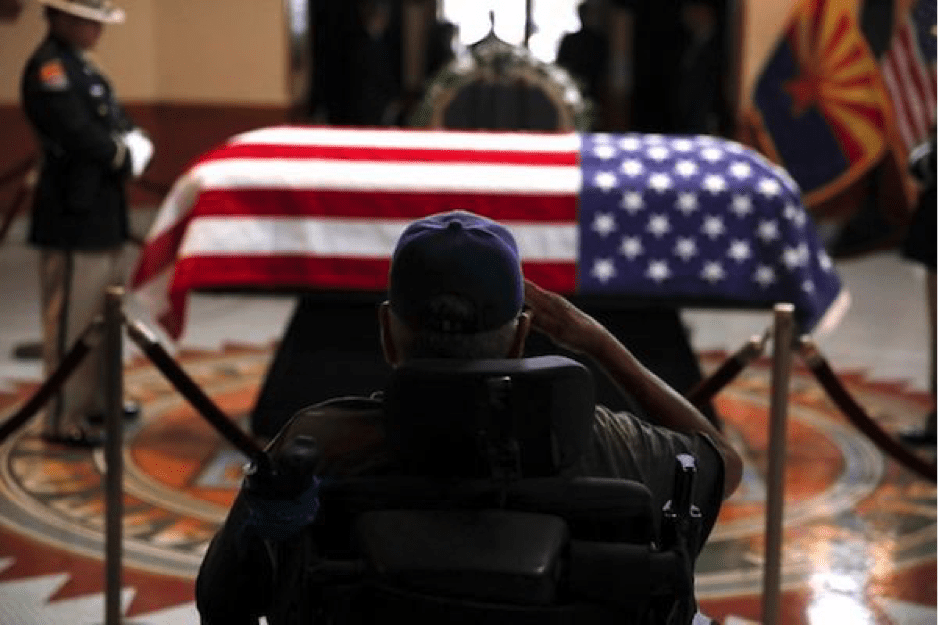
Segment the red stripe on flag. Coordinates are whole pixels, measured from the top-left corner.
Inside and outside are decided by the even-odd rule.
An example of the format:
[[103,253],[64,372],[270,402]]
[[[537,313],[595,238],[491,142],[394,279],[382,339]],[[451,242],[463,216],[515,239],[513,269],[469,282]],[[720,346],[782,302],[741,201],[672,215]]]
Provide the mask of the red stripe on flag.
[[579,161],[578,151],[512,151],[507,140],[505,150],[442,149],[432,147],[420,148],[407,148],[360,146],[260,144],[233,144],[212,152],[199,159],[199,164],[228,159],[282,159],[305,160],[334,160],[415,163],[421,162],[438,163],[454,163],[576,166]]
[[928,135],[935,115],[935,88],[919,52],[911,24],[907,21],[900,26],[895,35],[891,46],[884,59],[882,66],[883,77],[891,96],[897,125],[906,150],[910,150]]
[[300,256],[197,256],[184,258],[176,262],[168,296],[171,308],[158,319],[173,338],[178,340],[184,327],[187,305],[187,297],[192,291],[224,289],[256,292],[269,294],[277,292],[293,293],[334,289],[340,291],[364,290],[369,291],[385,291],[389,264],[389,259],[344,259]]
[[[179,259],[169,293],[187,293],[194,290],[210,290],[236,287],[240,290],[256,290],[264,292],[282,291],[287,292],[329,290],[382,292],[386,290],[390,258],[377,259],[334,257],[318,257],[298,255],[272,255],[268,256],[196,256]],[[576,280],[576,262],[541,262],[524,262],[523,269],[526,276],[545,288],[565,293],[573,293]]]
[[892,103],[893,113],[905,148],[907,149],[914,140],[913,137],[914,133],[911,126],[910,113],[907,106],[907,101],[902,95],[893,55],[887,55],[882,65],[882,74]]
[[178,294],[172,298],[173,304],[169,310],[159,315],[157,319],[159,323],[166,331],[171,338],[177,340],[181,337],[185,323],[186,311],[184,294]]
[[915,131],[920,138],[928,134],[928,108],[926,104],[931,96],[927,85],[922,66],[922,61],[918,54],[916,43],[912,35],[912,30],[907,24],[899,34],[900,46],[899,50],[905,56],[908,85],[908,95],[915,111]]
[[925,81],[928,86],[928,102],[932,104],[932,119],[934,122],[935,116],[935,104],[938,97],[938,77],[936,74],[935,60],[933,58],[930,62],[922,65],[922,71],[925,76]]
[[146,243],[140,255],[140,259],[131,280],[132,287],[136,288],[141,286],[146,282],[160,274],[173,264],[182,238],[189,223],[187,218],[174,224],[154,239]]
[[[291,293],[322,290],[382,292],[386,290],[390,259],[357,259],[298,256],[198,256],[183,258],[176,263],[174,277],[169,290],[170,310],[161,315],[160,322],[174,339],[178,339],[182,331],[186,314],[186,297],[191,291],[235,288],[241,291],[255,290],[267,294],[280,291]],[[546,262],[524,263],[523,269],[526,277],[545,288],[566,294],[573,293],[576,283],[576,263]]]
[[936,110],[936,99],[938,99],[938,95],[936,95],[936,89],[938,89],[938,74],[936,74],[936,69],[934,64],[927,69],[927,83],[929,86],[929,97],[928,101],[930,108],[930,118],[933,125],[936,121],[936,114],[938,114]]
[[131,281],[133,287],[139,287],[175,263],[179,245],[191,221],[200,217],[225,216],[269,217],[319,217],[341,219],[397,219],[409,221],[434,213],[458,209],[467,210],[498,220],[531,223],[551,223],[577,225],[577,197],[573,195],[481,195],[473,193],[461,194],[380,193],[376,192],[268,189],[216,189],[202,192],[187,216],[147,243]]
[[518,221],[534,223],[568,222],[575,225],[577,217],[577,195],[511,195],[468,193],[403,193],[376,191],[344,190],[340,191],[273,189],[212,189],[201,193],[191,213],[194,218],[214,216],[299,217],[321,217],[341,219],[380,219],[411,220],[431,214],[453,210],[467,210],[502,221]]
[[236,287],[240,290],[256,290],[264,292],[336,289],[341,291],[348,290],[382,291],[386,289],[389,259],[365,259],[306,256],[302,255],[240,256],[195,256],[182,258],[176,263],[174,278],[169,292],[188,292],[194,290],[218,289]]
[[526,262],[522,264],[525,277],[541,287],[566,295],[572,295],[576,290],[576,282],[577,266],[575,262]]

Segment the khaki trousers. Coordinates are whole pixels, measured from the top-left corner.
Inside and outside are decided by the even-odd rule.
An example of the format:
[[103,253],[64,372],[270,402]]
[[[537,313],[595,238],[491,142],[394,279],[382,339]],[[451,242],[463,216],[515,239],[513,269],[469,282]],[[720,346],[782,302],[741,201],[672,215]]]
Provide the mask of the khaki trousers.
[[[43,250],[40,256],[40,283],[43,330],[43,359],[46,378],[52,373],[80,335],[95,318],[102,315],[106,290],[110,286],[123,284],[122,247],[99,251],[77,251]],[[103,343],[100,339],[46,407],[44,426],[44,435],[67,435],[83,427],[86,417],[91,414],[103,414],[106,407]]]

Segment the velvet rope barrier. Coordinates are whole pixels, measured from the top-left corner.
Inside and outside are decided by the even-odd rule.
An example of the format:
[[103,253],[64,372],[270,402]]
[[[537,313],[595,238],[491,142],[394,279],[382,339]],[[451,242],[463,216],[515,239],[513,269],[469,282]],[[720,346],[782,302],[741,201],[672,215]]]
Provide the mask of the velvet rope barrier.
[[748,364],[763,354],[771,331],[767,329],[761,336],[753,336],[739,349],[722,363],[711,375],[697,383],[687,394],[688,401],[700,410],[721,390],[734,380]]
[[49,399],[53,395],[58,391],[92,348],[99,332],[101,325],[100,321],[90,323],[53,372],[47,379],[17,412],[0,426],[0,444],[29,421]]
[[25,184],[18,188],[8,208],[3,215],[3,220],[0,224],[0,243],[4,240],[16,216],[19,212],[29,193],[29,187]]
[[221,435],[253,461],[259,470],[270,470],[269,458],[259,445],[230,420],[227,416],[186,373],[163,347],[140,322],[125,320],[129,336],[140,348],[148,358],[174,386]]
[[31,157],[0,176],[0,187],[5,186],[8,182],[19,179],[20,183],[11,202],[2,214],[2,222],[0,222],[0,243],[4,240],[8,231],[19,212],[35,182],[35,174],[32,170],[36,162],[35,157]]
[[882,451],[922,477],[934,482],[938,481],[935,464],[929,464],[905,448],[868,416],[866,412],[849,393],[840,381],[829,364],[810,337],[804,336],[799,341],[799,355],[837,406],[857,428],[873,441]]
[[[149,359],[177,389],[220,434],[262,468],[267,467],[268,458],[259,445],[232,422],[224,413],[184,371],[140,323],[134,323],[127,326],[129,336],[135,341]],[[18,411],[0,426],[0,444],[29,421],[61,387],[100,338],[101,320],[97,320],[88,326],[52,373]]]

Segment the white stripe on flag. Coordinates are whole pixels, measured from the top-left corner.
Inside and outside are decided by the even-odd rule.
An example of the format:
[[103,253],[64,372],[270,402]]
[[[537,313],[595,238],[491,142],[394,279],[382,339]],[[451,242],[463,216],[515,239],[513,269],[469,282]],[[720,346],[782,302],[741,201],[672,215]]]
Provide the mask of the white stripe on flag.
[[926,138],[935,119],[935,93],[934,74],[928,69],[919,49],[914,28],[911,21],[906,20],[899,28],[893,38],[891,46],[881,65],[881,73],[890,95],[894,111],[894,115],[905,149],[910,150]]
[[374,149],[388,148],[411,149],[460,150],[490,150],[508,152],[544,152],[575,153],[579,151],[580,139],[577,133],[478,132],[369,129],[306,127],[273,127],[246,132],[230,139],[228,144],[254,144],[308,146],[358,147]]
[[176,181],[163,201],[145,240],[149,242],[157,238],[176,224],[186,216],[192,208],[201,189],[199,179],[189,170]]
[[[283,218],[233,217],[199,217],[191,222],[179,250],[178,258],[209,255],[232,256],[273,255],[295,255],[378,259],[390,257],[397,240],[410,220],[333,219],[321,218]],[[523,261],[536,261],[577,262],[577,228],[575,224],[537,224],[513,222],[502,222],[515,236]]]
[[900,87],[898,85],[894,67],[895,61],[889,54],[883,63],[881,72],[885,83],[890,94],[894,116],[897,125],[905,148],[908,151],[914,141],[914,132],[911,127],[910,120],[906,111]]
[[934,63],[935,59],[925,59],[921,48],[919,44],[917,30],[911,20],[908,20],[903,34],[907,52],[914,60],[912,64],[912,70],[917,86],[917,90],[928,113],[928,122],[934,121],[936,89],[933,73],[929,71],[928,65]]
[[581,184],[581,172],[578,166],[558,166],[448,163],[417,163],[298,159],[236,158],[205,162],[195,167],[192,174],[201,180],[201,190],[218,189],[288,189],[411,192],[462,192],[504,195],[521,194],[543,195],[578,194]]
[[928,130],[928,115],[923,104],[926,97],[916,80],[916,75],[914,65],[918,60],[913,51],[909,49],[908,25],[900,35],[899,40],[892,48],[890,53],[895,55],[895,67],[901,92],[901,96],[906,103],[909,111],[911,126],[914,134],[913,140],[924,137]]

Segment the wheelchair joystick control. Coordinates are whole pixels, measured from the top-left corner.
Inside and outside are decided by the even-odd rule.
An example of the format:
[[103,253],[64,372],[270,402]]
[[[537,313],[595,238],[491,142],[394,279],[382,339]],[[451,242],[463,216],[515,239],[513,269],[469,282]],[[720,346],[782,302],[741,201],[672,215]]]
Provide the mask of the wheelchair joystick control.
[[263,538],[278,541],[285,540],[299,532],[314,520],[318,511],[319,479],[314,475],[320,454],[315,439],[309,436],[300,435],[290,440],[281,448],[256,460],[249,466],[242,491],[235,505],[240,507],[240,521],[243,531],[254,531]]
[[699,515],[699,511],[693,504],[693,493],[697,471],[696,460],[691,454],[678,454],[676,458],[677,465],[675,474],[672,500],[666,506],[666,512],[669,505],[673,507],[672,514],[680,517],[686,515],[692,516]]
[[278,450],[269,457],[268,469],[264,470],[252,464],[247,477],[248,489],[261,496],[272,498],[285,499],[295,497],[307,490],[314,477],[314,471],[319,459],[319,450],[315,439],[307,435],[300,435],[290,440],[285,447]]
[[676,467],[674,479],[672,499],[667,502],[662,510],[663,516],[663,540],[665,545],[674,545],[676,540],[686,540],[692,537],[693,533],[692,522],[701,518],[701,513],[698,507],[693,504],[693,495],[697,472],[696,460],[691,454],[679,454],[676,458]]

